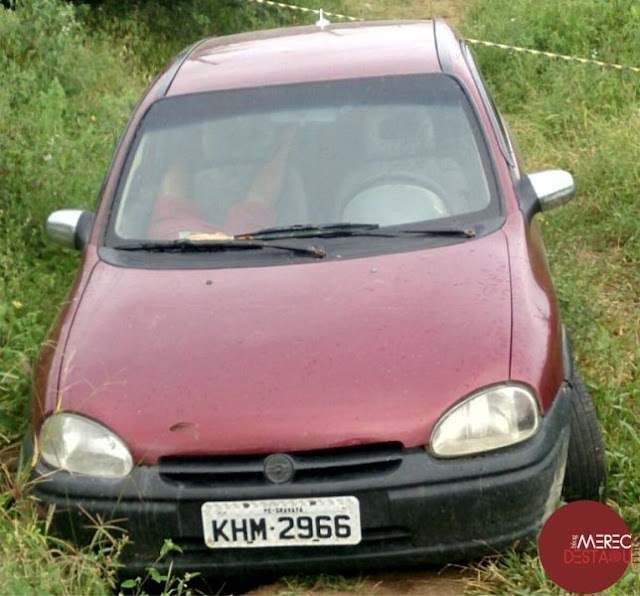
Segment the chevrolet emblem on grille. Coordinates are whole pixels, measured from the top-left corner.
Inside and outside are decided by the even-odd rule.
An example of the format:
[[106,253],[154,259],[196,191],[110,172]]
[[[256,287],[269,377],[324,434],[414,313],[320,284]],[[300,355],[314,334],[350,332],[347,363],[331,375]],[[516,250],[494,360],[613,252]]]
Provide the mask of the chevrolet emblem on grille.
[[293,478],[295,470],[294,467],[294,463],[291,457],[285,454],[274,454],[267,457],[264,461],[264,466],[263,470],[266,479],[272,483],[279,484],[289,482]]

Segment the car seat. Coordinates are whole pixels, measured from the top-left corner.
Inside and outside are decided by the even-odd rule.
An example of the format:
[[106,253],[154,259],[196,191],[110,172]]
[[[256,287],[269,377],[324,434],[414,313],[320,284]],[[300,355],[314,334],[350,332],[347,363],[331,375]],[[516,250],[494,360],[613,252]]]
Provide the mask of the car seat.
[[[202,152],[200,169],[192,174],[192,197],[202,205],[203,210],[212,221],[225,221],[230,207],[244,198],[261,167],[266,163],[282,141],[284,131],[276,124],[269,123],[263,115],[247,115],[218,120],[200,127]],[[308,222],[307,205],[302,180],[289,156],[282,189],[276,204],[277,219],[276,226]]]

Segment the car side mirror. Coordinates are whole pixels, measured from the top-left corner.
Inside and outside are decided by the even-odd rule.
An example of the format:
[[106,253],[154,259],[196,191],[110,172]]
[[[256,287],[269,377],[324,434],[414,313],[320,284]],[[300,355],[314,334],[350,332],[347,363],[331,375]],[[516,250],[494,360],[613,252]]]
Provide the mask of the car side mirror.
[[65,209],[58,210],[50,214],[46,222],[46,232],[51,239],[58,243],[71,248],[81,249],[87,244],[93,225],[95,214],[89,211],[76,209]]
[[547,170],[529,174],[521,179],[518,190],[522,211],[529,222],[540,211],[545,212],[565,204],[575,196],[576,190],[575,182],[572,175],[568,172],[563,170]]

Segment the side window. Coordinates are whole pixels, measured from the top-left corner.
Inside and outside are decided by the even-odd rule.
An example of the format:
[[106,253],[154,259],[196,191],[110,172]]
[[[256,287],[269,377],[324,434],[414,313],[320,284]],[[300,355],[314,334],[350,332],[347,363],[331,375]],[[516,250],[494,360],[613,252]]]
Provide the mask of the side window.
[[472,54],[467,44],[461,41],[461,48],[467,64],[485,106],[487,110],[503,154],[505,158],[511,167],[516,170],[516,175],[518,175],[518,160],[507,128],[492,98],[488,92],[486,86],[478,69]]
[[509,148],[514,160],[513,166],[515,171],[516,177],[519,178],[522,170],[523,172],[523,164],[520,150],[518,144],[513,136],[507,123],[502,118],[501,114],[497,111],[501,126],[504,131]]
[[510,164],[515,171],[516,177],[520,178],[520,171],[522,170],[521,163],[520,153],[508,126],[496,106],[491,96],[487,94],[491,107],[497,119],[501,134],[503,135],[506,142],[509,153],[511,157]]

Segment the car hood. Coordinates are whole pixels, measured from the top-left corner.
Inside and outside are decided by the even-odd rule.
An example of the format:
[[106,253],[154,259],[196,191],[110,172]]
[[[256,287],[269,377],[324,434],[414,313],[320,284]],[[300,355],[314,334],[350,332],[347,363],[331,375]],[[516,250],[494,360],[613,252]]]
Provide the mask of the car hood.
[[56,407],[90,416],[107,425],[126,441],[138,461],[152,463],[164,455],[286,452],[396,440],[408,447],[426,444],[435,421],[455,402],[477,388],[509,379],[511,296],[507,247],[501,231],[492,235],[444,247],[350,260],[317,261],[284,266],[206,270],[150,270],[116,267],[98,261],[81,299],[67,340]]

